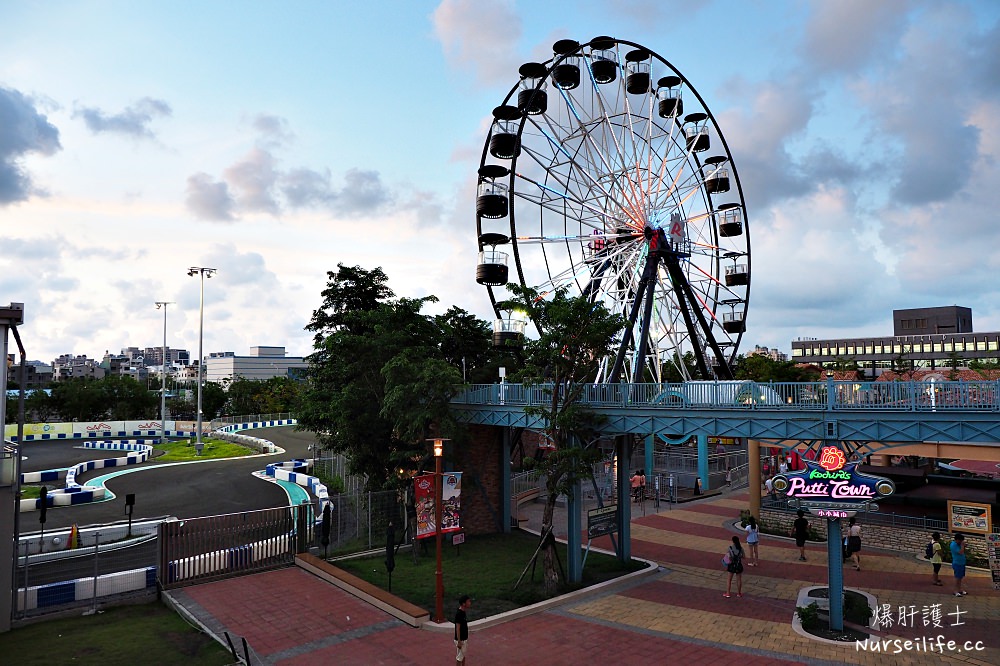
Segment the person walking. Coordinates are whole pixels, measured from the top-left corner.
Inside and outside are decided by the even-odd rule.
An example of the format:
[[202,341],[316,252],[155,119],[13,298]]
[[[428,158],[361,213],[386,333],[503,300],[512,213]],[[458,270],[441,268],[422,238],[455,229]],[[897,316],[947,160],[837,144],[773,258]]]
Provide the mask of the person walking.
[[861,542],[861,527],[856,522],[856,518],[852,516],[849,520],[848,533],[848,544],[847,549],[854,562],[854,567],[857,571],[861,570],[860,562]]
[[943,584],[939,577],[939,573],[943,562],[942,557],[943,547],[941,541],[941,535],[937,532],[933,532],[930,545],[932,555],[930,560],[933,566],[933,584],[936,586],[942,586]]
[[959,597],[967,595],[967,591],[964,588],[964,580],[966,573],[966,553],[965,536],[960,533],[955,535],[950,545],[950,549],[952,557],[952,564],[955,580],[955,589],[954,596]]
[[759,540],[759,527],[754,516],[748,517],[748,523],[744,528],[747,534],[746,542],[749,550],[749,557],[747,562],[747,566],[758,566],[759,562],[758,546]]
[[459,599],[459,605],[454,618],[454,641],[456,649],[456,666],[465,666],[467,663],[467,652],[469,631],[468,627],[467,612],[468,608],[471,607],[472,599],[467,595],[462,595]]
[[727,591],[723,596],[730,599],[733,579],[735,574],[737,581],[737,597],[742,597],[742,584],[743,562],[744,551],[737,535],[732,536],[732,545],[729,546],[727,553],[728,563],[726,568],[728,573]]
[[646,498],[646,476],[644,470],[639,470],[639,478],[640,482],[639,493],[640,501],[644,502]]
[[808,535],[809,523],[805,517],[804,510],[797,510],[797,517],[793,524],[791,534],[795,539],[796,545],[799,549],[800,553],[799,561],[806,561],[805,552],[805,546]]
[[640,471],[637,469],[630,479],[630,483],[633,503],[638,503],[639,501],[640,486],[641,482],[640,475]]

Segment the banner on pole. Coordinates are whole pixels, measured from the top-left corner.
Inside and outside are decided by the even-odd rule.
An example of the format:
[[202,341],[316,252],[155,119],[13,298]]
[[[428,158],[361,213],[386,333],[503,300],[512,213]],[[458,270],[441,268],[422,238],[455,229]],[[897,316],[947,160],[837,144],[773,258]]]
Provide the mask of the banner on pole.
[[[436,520],[434,473],[429,473],[414,478],[414,491],[417,519],[416,537],[419,539],[434,536],[437,529]],[[461,472],[442,473],[442,516],[441,533],[455,532],[461,530],[460,519]]]

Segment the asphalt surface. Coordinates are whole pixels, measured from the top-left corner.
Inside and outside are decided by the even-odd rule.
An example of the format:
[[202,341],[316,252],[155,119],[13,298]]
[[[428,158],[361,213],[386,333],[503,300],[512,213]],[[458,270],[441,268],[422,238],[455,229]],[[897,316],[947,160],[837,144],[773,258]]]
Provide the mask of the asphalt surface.
[[[286,451],[282,453],[247,458],[218,460],[181,464],[159,463],[154,459],[136,466],[95,470],[77,478],[82,482],[118,470],[130,471],[110,480],[104,485],[116,495],[115,500],[65,507],[48,508],[45,531],[68,528],[74,524],[80,527],[126,520],[124,497],[131,492],[137,495],[132,517],[134,522],[168,516],[188,518],[286,506],[289,498],[279,486],[252,476],[252,472],[264,469],[268,463],[307,457],[309,445],[316,441],[312,433],[295,431],[293,426],[254,429],[251,435],[270,440]],[[122,453],[82,448],[79,442],[66,441],[26,442],[22,451],[22,472],[67,467],[84,461],[126,455]],[[38,531],[38,512],[21,513],[21,533]]]

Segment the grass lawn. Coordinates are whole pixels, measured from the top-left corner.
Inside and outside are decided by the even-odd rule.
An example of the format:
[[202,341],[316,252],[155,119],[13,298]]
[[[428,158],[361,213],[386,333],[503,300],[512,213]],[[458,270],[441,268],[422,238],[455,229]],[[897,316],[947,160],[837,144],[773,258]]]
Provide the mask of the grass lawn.
[[195,453],[195,439],[191,439],[171,441],[158,445],[154,448],[165,453],[156,457],[156,462],[173,461],[186,461],[237,457],[241,457],[256,454],[257,452],[242,445],[214,438],[202,438],[203,451],[200,456]]
[[93,616],[81,616],[34,623],[0,635],[0,655],[9,655],[0,661],[25,666],[76,663],[106,666],[133,666],[137,664],[200,666],[233,664],[232,654],[209,637],[189,625],[179,616],[162,604],[154,602],[145,604],[114,607]]
[[[512,588],[528,563],[538,544],[538,536],[517,530],[510,534],[470,536],[465,543],[455,547],[445,541],[442,551],[442,568],[445,593],[445,612],[450,619],[460,595],[469,594],[475,601],[469,612],[470,621],[545,600],[540,556],[532,579],[530,568],[516,591]],[[425,539],[426,553],[418,543],[416,563],[410,551],[402,550],[397,553],[391,584],[392,593],[433,612],[435,605],[435,577],[436,563],[434,538]],[[623,568],[615,557],[593,552],[588,554],[583,573],[583,584],[576,586],[562,586],[561,593],[602,582],[642,568],[643,563],[635,561]],[[384,589],[389,589],[389,578],[382,554],[374,558],[338,560],[332,563]],[[567,564],[565,543],[556,545],[564,570]]]

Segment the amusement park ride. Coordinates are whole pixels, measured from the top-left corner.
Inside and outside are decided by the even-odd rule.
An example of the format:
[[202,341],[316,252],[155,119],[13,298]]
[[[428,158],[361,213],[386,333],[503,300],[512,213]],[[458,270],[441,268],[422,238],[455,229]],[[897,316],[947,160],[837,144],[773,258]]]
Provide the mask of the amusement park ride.
[[[663,382],[664,369],[672,364],[684,379],[732,379],[731,366],[744,333],[750,286],[750,243],[745,201],[731,152],[714,116],[690,81],[668,61],[642,45],[609,37],[598,37],[584,44],[569,39],[555,42],[551,60],[521,65],[520,78],[493,113],[494,119],[484,145],[478,174],[477,217],[479,256],[476,281],[486,286],[495,309],[494,344],[516,343],[528,323],[498,309],[496,291],[512,279],[545,295],[561,288],[600,303],[628,321],[617,355],[603,360],[595,382]],[[694,355],[696,376],[683,361],[685,354]]]

